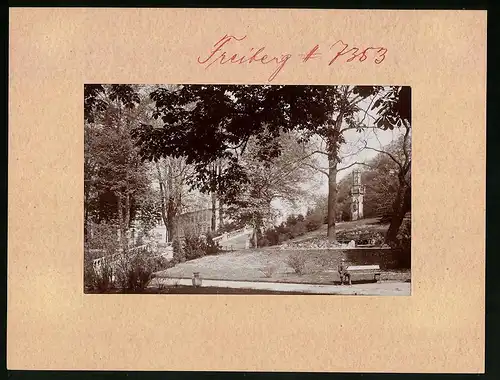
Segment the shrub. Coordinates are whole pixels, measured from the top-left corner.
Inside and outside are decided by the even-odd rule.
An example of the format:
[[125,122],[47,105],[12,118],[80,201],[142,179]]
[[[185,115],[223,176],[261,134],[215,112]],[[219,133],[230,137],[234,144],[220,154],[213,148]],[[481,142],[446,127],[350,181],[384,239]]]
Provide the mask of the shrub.
[[186,260],[191,260],[199,258],[205,255],[206,250],[206,244],[204,240],[200,237],[193,234],[189,234],[185,236],[184,246],[183,249]]
[[153,260],[142,253],[135,256],[131,261],[131,269],[128,275],[128,289],[133,291],[142,290],[144,289],[151,278],[155,270],[155,266]]
[[135,292],[144,290],[149,282],[153,277],[153,273],[166,268],[172,265],[164,258],[160,256],[153,256],[145,250],[141,250],[141,251],[130,256],[123,256],[118,263],[118,269],[116,275],[116,280],[119,286],[122,290]]
[[293,238],[301,236],[306,232],[306,227],[304,222],[301,222],[297,221],[290,229],[290,234],[291,238]]
[[219,253],[222,249],[222,248],[219,244],[219,243],[214,241],[212,233],[208,232],[206,237],[205,252],[206,255],[214,255]]
[[268,245],[270,245],[270,246],[279,244],[279,234],[274,227],[273,229],[268,229],[265,233],[265,239],[269,242]]
[[95,278],[96,274],[92,264],[91,262],[85,262],[84,267],[84,289],[87,290],[95,290]]
[[297,222],[297,217],[293,214],[292,214],[288,216],[286,222],[286,226],[289,228],[293,227]]
[[261,239],[258,239],[257,243],[257,247],[256,245],[254,236],[251,236],[249,241],[250,243],[250,248],[257,248],[258,246],[258,241]]
[[95,249],[101,249],[103,250],[109,255],[115,254],[118,249],[119,245],[117,230],[117,227],[113,225],[102,222],[104,223],[92,224],[91,228],[91,232],[87,239],[87,244],[88,248]]
[[261,270],[265,277],[268,278],[272,277],[274,273],[275,273],[277,269],[275,266],[271,265],[268,265],[262,269]]
[[216,236],[220,235],[226,232],[229,232],[245,227],[245,223],[241,222],[229,222],[231,223],[227,223],[220,225],[216,233]]
[[289,255],[287,259],[287,263],[295,272],[295,273],[300,275],[304,273],[305,273],[305,257],[302,255],[298,253],[294,253],[290,255]]
[[371,238],[370,243],[374,245],[383,245],[385,238],[383,234],[379,232],[375,232]]
[[145,235],[145,234],[143,230],[140,230],[138,233],[136,241],[137,246],[141,246],[141,245],[145,244],[145,239],[144,241]]
[[402,249],[403,251],[407,251],[411,250],[411,222],[408,220],[404,220],[401,225],[397,236],[398,248]]
[[398,251],[398,266],[405,268],[411,268],[411,220],[403,220],[397,235],[396,237],[396,241],[389,243],[390,247]]
[[85,290],[93,291],[97,291],[103,293],[113,289],[112,270],[110,266],[105,262],[101,266],[97,271],[94,267],[92,260],[85,260],[84,277],[84,284]]
[[162,256],[156,256],[152,258],[151,258],[153,270],[153,272],[156,272],[167,269],[173,266],[174,265],[171,260],[169,260],[166,258]]
[[287,234],[280,233],[278,237],[278,244],[281,244],[286,241],[289,240],[289,235]]
[[[344,210],[342,211],[341,212],[341,221],[349,221],[351,220],[351,216],[350,212]],[[366,217],[367,217],[366,213],[365,216]]]
[[261,247],[265,247],[271,245],[268,239],[264,236],[265,237],[261,237],[258,241],[258,246]]
[[307,231],[314,231],[321,227],[323,223],[323,216],[316,212],[315,212],[308,215],[307,216],[305,220],[305,224]]
[[289,229],[287,225],[284,223],[283,223],[276,227],[276,232],[281,235],[287,235],[289,233]]
[[101,292],[105,292],[110,290],[114,288],[113,280],[112,277],[113,273],[112,269],[109,265],[105,264],[106,265],[103,265],[100,272],[96,272],[94,269],[94,273],[96,273],[95,278],[95,289]]
[[180,243],[179,239],[175,239],[172,244],[173,256],[173,262],[176,263],[185,262],[186,258],[182,249],[181,243]]

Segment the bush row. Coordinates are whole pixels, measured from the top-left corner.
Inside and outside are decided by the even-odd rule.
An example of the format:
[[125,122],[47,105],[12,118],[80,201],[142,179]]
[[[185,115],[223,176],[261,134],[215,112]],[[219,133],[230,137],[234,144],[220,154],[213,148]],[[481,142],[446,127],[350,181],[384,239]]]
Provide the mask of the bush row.
[[177,239],[173,243],[173,263],[176,264],[182,262],[199,258],[208,255],[214,255],[219,253],[222,249],[220,245],[213,240],[213,236],[211,233],[207,233],[205,238],[192,234],[185,235],[183,243],[182,245]]
[[130,255],[125,255],[115,260],[113,264],[104,262],[99,269],[94,268],[93,264],[93,260],[89,258],[85,260],[84,282],[86,291],[96,291],[101,293],[114,290],[126,292],[135,292],[144,290],[155,272],[166,269],[172,266],[171,262],[162,256],[158,256],[146,250],[142,250],[136,254]]
[[286,221],[277,226],[268,229],[261,233],[258,234],[258,246],[261,247],[279,245],[289,240],[303,235],[308,232],[316,230],[324,223],[324,217],[321,213],[310,211],[305,217],[300,214],[298,216],[292,215],[288,217]]

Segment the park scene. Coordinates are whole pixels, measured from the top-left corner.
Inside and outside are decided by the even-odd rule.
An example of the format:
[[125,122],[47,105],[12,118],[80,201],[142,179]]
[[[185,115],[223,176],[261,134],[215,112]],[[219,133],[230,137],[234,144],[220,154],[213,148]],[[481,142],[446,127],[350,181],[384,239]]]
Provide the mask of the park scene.
[[406,86],[301,85],[85,84],[84,92],[84,292],[102,294],[136,293],[151,294],[250,294],[411,295],[411,88]]

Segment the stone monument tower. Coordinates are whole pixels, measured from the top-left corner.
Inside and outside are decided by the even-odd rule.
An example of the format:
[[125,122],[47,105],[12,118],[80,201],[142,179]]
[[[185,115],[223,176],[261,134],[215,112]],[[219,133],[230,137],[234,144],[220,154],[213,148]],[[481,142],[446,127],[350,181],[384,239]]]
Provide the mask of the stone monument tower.
[[361,172],[358,168],[353,171],[352,177],[353,179],[351,191],[351,219],[354,220],[363,219],[363,201],[365,189],[361,184]]

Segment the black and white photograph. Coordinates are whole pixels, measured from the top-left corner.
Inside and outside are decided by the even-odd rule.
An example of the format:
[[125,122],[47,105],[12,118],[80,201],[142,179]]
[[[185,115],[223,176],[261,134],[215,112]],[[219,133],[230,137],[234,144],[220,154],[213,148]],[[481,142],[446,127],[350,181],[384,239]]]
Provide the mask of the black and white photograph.
[[84,259],[83,292],[89,294],[254,294],[411,296],[411,177],[412,145],[411,90],[409,86],[377,85],[124,84],[84,84]]

